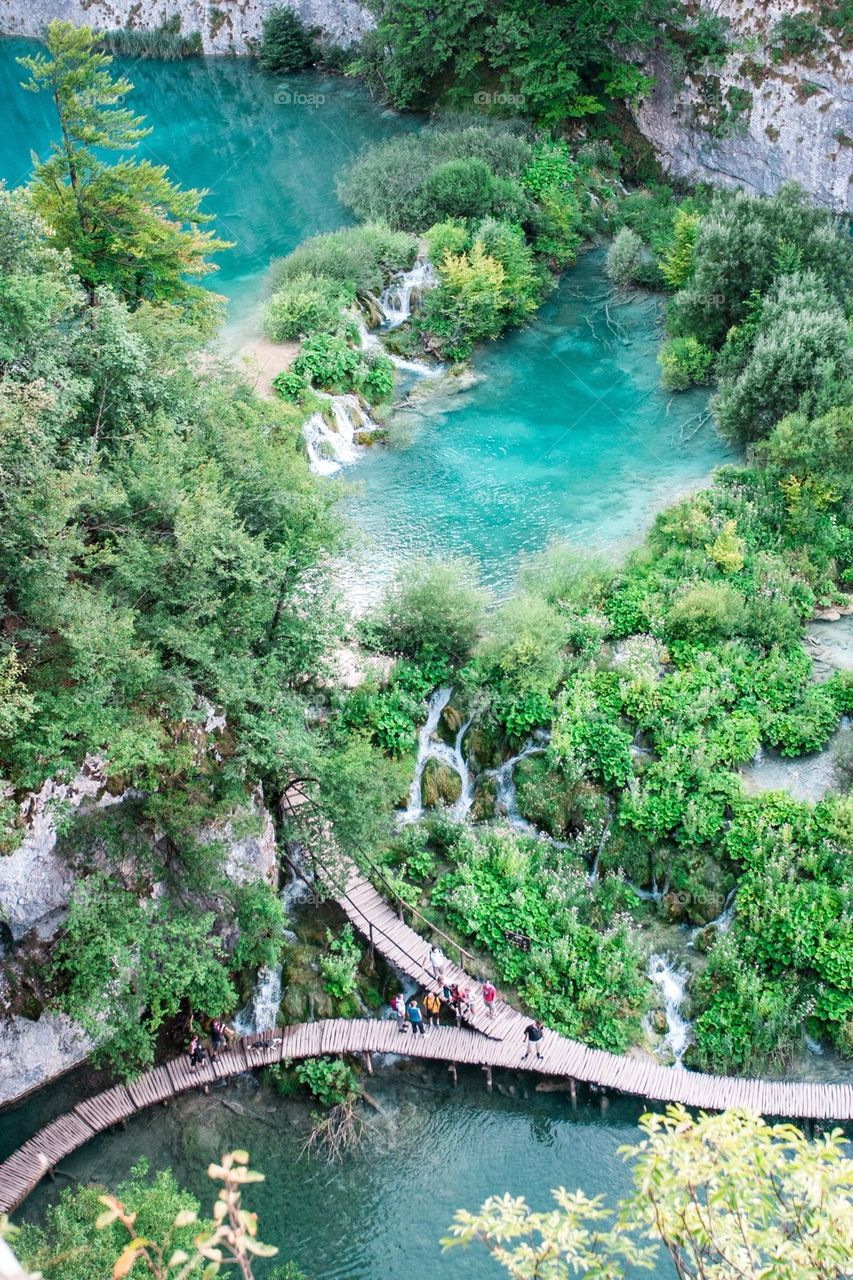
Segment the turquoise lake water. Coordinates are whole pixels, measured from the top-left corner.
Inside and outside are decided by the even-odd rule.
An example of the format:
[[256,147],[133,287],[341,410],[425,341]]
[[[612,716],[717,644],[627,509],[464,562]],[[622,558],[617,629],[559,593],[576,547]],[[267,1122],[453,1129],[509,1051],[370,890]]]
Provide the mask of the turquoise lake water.
[[[551,1208],[550,1189],[561,1185],[614,1199],[629,1190],[629,1175],[617,1148],[636,1139],[640,1105],[612,1099],[606,1112],[582,1091],[575,1113],[566,1094],[536,1094],[530,1079],[497,1071],[495,1085],[516,1095],[486,1094],[480,1071],[461,1068],[458,1089],[451,1089],[445,1070],[403,1067],[375,1075],[366,1086],[381,1110],[365,1109],[367,1127],[361,1146],[337,1164],[299,1155],[309,1127],[306,1105],[281,1098],[245,1079],[212,1090],[211,1096],[189,1095],[165,1108],[152,1108],[129,1121],[127,1131],[101,1136],[61,1163],[65,1178],[41,1184],[23,1208],[26,1217],[37,1217],[63,1186],[92,1179],[114,1187],[142,1154],[153,1168],[169,1166],[206,1206],[213,1199],[204,1169],[225,1151],[244,1146],[268,1181],[251,1189],[250,1205],[260,1213],[261,1238],[280,1247],[282,1260],[292,1256],[311,1280],[412,1280],[498,1280],[507,1274],[480,1248],[444,1253],[439,1245],[458,1207],[474,1210],[491,1194],[525,1195],[533,1209]],[[656,1271],[629,1272],[627,1276],[667,1280],[675,1273],[662,1259]],[[228,1110],[223,1099],[244,1109],[240,1116]],[[267,1265],[257,1264],[259,1280],[267,1275]]]
[[[390,446],[371,449],[344,476],[354,487],[346,506],[359,532],[356,553],[361,572],[348,574],[353,596],[372,596],[398,561],[413,554],[470,554],[480,562],[486,580],[503,592],[511,580],[519,552],[535,551],[553,537],[609,548],[636,541],[653,512],[682,490],[700,485],[713,467],[730,456],[708,423],[693,435],[706,396],[701,392],[672,397],[659,388],[655,361],[661,305],[647,295],[620,304],[602,278],[602,252],[583,255],[529,326],[479,351],[472,364],[480,380],[469,390],[438,395],[392,417]],[[268,263],[314,232],[332,229],[351,220],[335,196],[335,178],[364,144],[417,126],[417,120],[381,110],[359,85],[343,78],[304,74],[283,80],[265,75],[246,59],[210,59],[173,63],[117,63],[136,84],[131,103],[155,129],[140,152],[168,165],[179,182],[210,189],[204,203],[219,233],[237,242],[222,256],[210,285],[228,297],[229,345],[254,328]],[[0,89],[7,125],[0,135],[0,174],[13,185],[27,178],[30,150],[44,151],[53,132],[49,101],[16,88],[21,75],[13,57],[32,44],[7,40],[0,44]]]

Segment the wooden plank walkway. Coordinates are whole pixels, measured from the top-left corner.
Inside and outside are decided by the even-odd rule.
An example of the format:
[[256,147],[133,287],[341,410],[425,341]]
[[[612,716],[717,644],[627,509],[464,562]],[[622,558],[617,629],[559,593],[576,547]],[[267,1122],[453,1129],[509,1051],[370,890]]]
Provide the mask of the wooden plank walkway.
[[[154,1068],[129,1085],[114,1087],[80,1103],[72,1111],[49,1124],[0,1165],[0,1212],[11,1212],[61,1159],[93,1137],[141,1110],[190,1089],[280,1061],[305,1059],[323,1054],[393,1053],[448,1063],[531,1071],[548,1077],[561,1077],[657,1101],[673,1102],[708,1111],[739,1108],[771,1116],[841,1121],[853,1119],[853,1085],[761,1080],[714,1076],[658,1065],[645,1056],[618,1056],[594,1049],[548,1030],[540,1044],[542,1057],[526,1056],[524,1029],[531,1019],[503,1001],[496,1001],[490,1018],[482,1000],[481,985],[459,966],[447,962],[444,980],[468,988],[472,1001],[467,1028],[448,1026],[428,1030],[424,1036],[400,1032],[394,1019],[338,1019],[290,1026],[240,1040],[213,1064],[207,1062],[192,1073],[184,1056]],[[438,985],[428,967],[429,942],[404,922],[355,865],[338,858],[340,870],[333,878],[324,872],[325,891],[337,901],[353,925],[388,960],[427,990],[438,991]]]

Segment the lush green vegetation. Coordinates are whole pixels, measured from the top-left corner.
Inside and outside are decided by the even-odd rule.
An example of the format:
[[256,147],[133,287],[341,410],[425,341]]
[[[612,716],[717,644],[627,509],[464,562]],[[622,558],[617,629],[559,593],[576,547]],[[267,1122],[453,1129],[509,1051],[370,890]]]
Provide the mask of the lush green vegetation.
[[266,71],[275,74],[284,74],[301,70],[318,60],[319,52],[315,33],[306,28],[295,9],[285,6],[272,8],[264,18],[258,56],[261,67]]
[[676,7],[668,0],[618,0],[596,8],[574,0],[522,3],[517,0],[475,0],[464,7],[436,6],[421,0],[372,0],[371,6],[377,17],[376,29],[364,38],[356,68],[376,90],[403,108],[424,109],[443,99],[462,111],[483,107],[499,115],[522,116],[550,125],[604,111],[606,103],[640,93],[649,82],[634,61],[659,37],[661,21],[676,16]]
[[[518,595],[488,617],[467,611],[472,588],[456,575],[467,624],[461,638],[453,638],[454,578],[449,567],[396,584],[366,635],[410,662],[445,663],[440,679],[458,686],[453,730],[466,710],[476,716],[466,742],[470,766],[482,774],[473,814],[490,818],[494,803],[489,771],[537,728],[550,730],[549,746],[517,767],[520,811],[570,850],[530,843],[513,835],[430,824],[419,844],[412,830],[388,852],[404,896],[441,910],[444,919],[493,957],[498,977],[517,985],[527,1003],[551,1023],[609,1048],[629,1040],[643,1004],[636,939],[621,926],[626,911],[640,906],[624,882],[660,894],[667,915],[699,926],[719,915],[729,890],[737,886],[734,922],[727,936],[708,932],[709,966],[694,986],[696,1066],[753,1071],[791,1058],[804,1024],[849,1054],[853,1024],[853,931],[848,894],[853,827],[850,797],[829,796],[815,807],[776,796],[747,797],[737,771],[763,744],[791,757],[823,748],[853,702],[853,682],[843,674],[816,685],[800,639],[802,619],[851,580],[852,411],[846,406],[814,418],[790,414],[771,431],[751,468],[724,468],[710,489],[660,514],[644,545],[618,567],[583,561],[556,547],[525,567]],[[428,584],[423,650],[406,624],[406,601],[421,599]],[[526,932],[536,944],[530,953],[517,953],[502,940],[504,928]],[[395,697],[400,744],[413,741],[404,701]],[[587,885],[586,872],[600,847],[601,881]],[[396,694],[393,680],[388,689],[365,693],[373,707]],[[432,799],[458,795],[439,776]],[[369,716],[348,721],[368,732]],[[449,620],[443,645],[440,610]]]
[[[321,566],[339,538],[332,496],[310,477],[300,442],[301,412],[257,399],[229,367],[201,354],[211,319],[183,276],[197,259],[187,255],[185,233],[148,207],[150,187],[131,160],[108,165],[102,144],[143,126],[117,99],[131,87],[111,77],[108,58],[93,51],[88,32],[56,24],[49,29],[49,53],[26,62],[37,82],[56,86],[62,119],[81,140],[39,166],[30,188],[0,192],[0,451],[3,634],[0,733],[5,851],[13,849],[23,833],[17,800],[49,778],[69,779],[90,756],[114,794],[132,789],[126,805],[89,817],[57,816],[79,877],[68,918],[50,961],[14,980],[77,1016],[120,1072],[151,1062],[159,1029],[173,1019],[227,1013],[257,965],[278,959],[282,913],[273,891],[261,882],[242,886],[225,875],[223,821],[243,822],[251,788],[263,778],[271,796],[294,773],[316,772],[325,781],[331,812],[345,812],[353,786],[381,792],[389,785],[382,759],[373,768],[359,746],[306,733],[304,690],[339,630]],[[101,198],[119,185],[129,238],[99,238]],[[141,249],[136,230],[154,227],[159,229],[130,279],[126,267]],[[360,838],[367,823],[343,819],[340,838]],[[205,729],[212,707],[224,714],[225,729]],[[203,250],[194,231],[192,256]]]

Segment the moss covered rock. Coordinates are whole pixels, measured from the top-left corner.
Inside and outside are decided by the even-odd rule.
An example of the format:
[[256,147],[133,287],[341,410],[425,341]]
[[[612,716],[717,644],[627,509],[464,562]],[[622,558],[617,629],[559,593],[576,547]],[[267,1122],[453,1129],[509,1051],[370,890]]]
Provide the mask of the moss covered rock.
[[427,762],[423,772],[421,791],[423,804],[427,807],[434,807],[441,803],[450,805],[460,798],[462,788],[461,780],[456,772],[439,761],[432,759]]

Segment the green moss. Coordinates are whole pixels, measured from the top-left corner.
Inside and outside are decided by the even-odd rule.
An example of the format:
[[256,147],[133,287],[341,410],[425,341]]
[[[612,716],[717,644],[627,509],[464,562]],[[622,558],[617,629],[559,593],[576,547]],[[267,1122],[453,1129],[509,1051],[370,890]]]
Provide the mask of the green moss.
[[423,773],[421,792],[424,805],[428,807],[436,807],[440,802],[450,806],[459,799],[462,790],[461,781],[457,773],[439,761],[428,760]]

